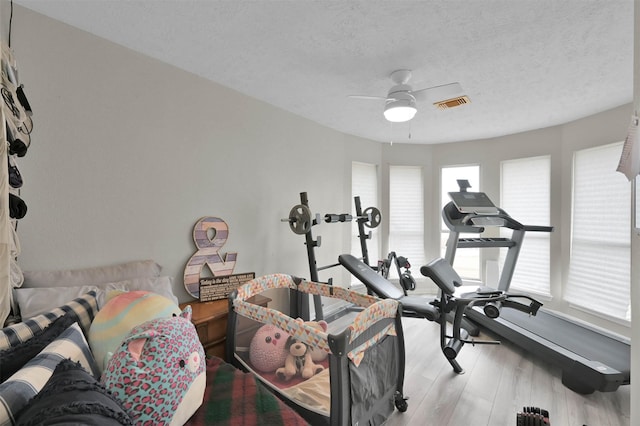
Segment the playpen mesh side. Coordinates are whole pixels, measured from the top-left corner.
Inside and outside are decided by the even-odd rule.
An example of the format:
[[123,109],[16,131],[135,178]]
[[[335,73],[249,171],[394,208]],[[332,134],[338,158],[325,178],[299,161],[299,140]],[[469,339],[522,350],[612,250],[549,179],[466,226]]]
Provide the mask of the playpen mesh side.
[[[367,350],[359,366],[349,363],[351,402],[351,419],[369,419],[369,424],[376,425],[382,424],[394,412],[394,395],[397,389],[399,366],[397,360],[399,356],[399,346],[397,341],[398,337],[392,336],[387,337]],[[384,365],[388,367],[380,370],[380,365]]]

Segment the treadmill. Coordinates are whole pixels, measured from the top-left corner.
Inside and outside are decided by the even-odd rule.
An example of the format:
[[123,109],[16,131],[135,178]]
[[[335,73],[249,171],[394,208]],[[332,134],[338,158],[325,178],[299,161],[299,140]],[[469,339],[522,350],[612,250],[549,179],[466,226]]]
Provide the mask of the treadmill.
[[[501,336],[527,351],[560,368],[562,372],[562,384],[579,394],[589,394],[595,391],[607,392],[617,390],[620,385],[630,384],[630,341],[541,308],[534,317],[517,310],[500,310],[500,316],[494,319],[487,317],[480,308],[466,309],[465,315],[470,321]],[[512,218],[502,209],[496,207],[484,192],[467,192],[468,182],[458,181],[461,191],[449,193],[451,200],[443,209],[442,216],[450,232],[447,242],[445,258],[452,266],[457,248],[473,247],[477,248],[502,247],[508,250],[498,285],[498,290],[508,291],[525,233],[529,231],[552,232],[554,227],[524,225]],[[504,227],[512,230],[511,238],[460,238],[461,233],[482,234],[488,226]]]

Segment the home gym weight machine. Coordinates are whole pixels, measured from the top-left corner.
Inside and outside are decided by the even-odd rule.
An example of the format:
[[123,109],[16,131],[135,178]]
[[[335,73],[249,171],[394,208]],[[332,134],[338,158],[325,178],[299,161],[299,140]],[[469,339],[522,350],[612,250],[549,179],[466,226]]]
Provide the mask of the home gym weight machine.
[[397,255],[395,251],[391,251],[386,259],[378,261],[377,271],[387,280],[392,266],[394,264],[399,278],[399,282],[405,296],[408,295],[408,291],[413,291],[416,287],[416,282],[410,271],[411,265],[409,261],[406,257]]
[[[563,384],[575,392],[588,395],[594,391],[614,391],[621,385],[630,384],[630,342],[615,336],[555,314],[548,310],[540,309],[535,317],[514,310],[504,311],[494,318],[488,312],[473,308],[466,311],[465,316],[473,322],[497,334],[561,368]],[[453,200],[442,209],[442,217],[450,231],[445,258],[452,265],[457,248],[475,247],[480,248],[499,247],[508,249],[497,290],[508,292],[526,231],[552,232],[554,227],[524,225],[514,219],[503,210],[495,206],[485,193],[467,192],[468,182],[459,180],[460,191],[448,193]],[[481,234],[488,225],[511,229],[511,238],[460,238],[461,233]],[[493,307],[497,312],[501,308],[497,304]]]
[[[498,341],[470,339],[468,333],[463,326],[463,314],[468,306],[483,306],[488,315],[495,317],[501,314],[499,307],[503,306],[535,314],[540,304],[528,296],[522,295],[513,295],[497,290],[484,287],[468,289],[463,293],[457,292],[457,288],[462,284],[462,280],[445,259],[437,259],[421,267],[421,273],[432,280],[440,289],[439,297],[433,300],[420,296],[407,296],[407,290],[415,288],[415,282],[409,271],[410,264],[406,259],[391,252],[386,260],[380,262],[377,268],[369,265],[366,244],[367,236],[363,233],[364,229],[360,226],[360,239],[363,255],[362,261],[349,254],[339,255],[339,262],[366,286],[368,292],[382,298],[392,298],[403,304],[403,316],[423,318],[440,324],[440,345],[443,353],[457,374],[464,372],[456,358],[465,343],[476,344],[498,344]],[[392,261],[396,263],[402,291],[386,278]],[[447,335],[447,320],[453,324],[453,335]],[[523,304],[512,299],[523,298],[530,300],[530,304]],[[400,267],[405,267],[405,272],[401,273]],[[356,200],[356,212],[360,201]]]
[[[321,237],[319,236],[314,240],[312,232],[312,227],[321,223],[341,223],[357,221],[363,254],[368,264],[368,252],[366,248],[366,239],[371,239],[371,234],[366,232],[365,228],[375,228],[379,226],[381,221],[381,212],[375,207],[369,207],[362,211],[359,197],[355,197],[356,217],[349,214],[337,214],[329,213],[322,216],[317,213],[312,215],[306,192],[301,192],[300,197],[300,203],[292,207],[287,218],[280,219],[284,222],[288,222],[290,228],[295,234],[304,235],[307,252],[311,281],[319,282],[318,272],[338,266],[338,263],[318,267],[314,249],[321,246]],[[310,313],[308,304],[301,300],[290,301],[302,308],[298,315],[305,320],[310,320]],[[316,320],[323,319],[324,315],[320,296],[313,295]],[[297,297],[305,297],[301,295]]]

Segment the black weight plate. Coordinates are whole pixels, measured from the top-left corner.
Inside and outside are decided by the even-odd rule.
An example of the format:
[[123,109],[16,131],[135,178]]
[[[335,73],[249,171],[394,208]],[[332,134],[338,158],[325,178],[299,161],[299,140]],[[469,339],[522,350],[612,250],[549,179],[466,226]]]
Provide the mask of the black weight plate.
[[301,235],[305,234],[310,231],[312,224],[312,215],[310,210],[306,205],[299,204],[292,208],[289,214],[289,224],[292,231],[297,234]]
[[364,210],[363,214],[370,217],[370,218],[371,219],[363,224],[369,228],[375,228],[379,226],[381,222],[381,212],[375,207],[368,207],[368,208]]

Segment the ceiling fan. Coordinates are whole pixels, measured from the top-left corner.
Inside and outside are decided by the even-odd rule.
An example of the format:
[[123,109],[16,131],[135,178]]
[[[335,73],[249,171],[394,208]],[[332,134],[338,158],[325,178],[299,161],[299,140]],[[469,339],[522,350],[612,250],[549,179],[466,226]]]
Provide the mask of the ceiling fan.
[[350,98],[380,100],[384,100],[384,115],[387,120],[391,122],[405,122],[411,120],[415,115],[417,111],[416,102],[425,99],[430,100],[438,109],[447,109],[470,103],[470,99],[463,92],[461,85],[457,82],[415,90],[408,84],[412,74],[411,70],[403,69],[394,71],[390,74],[390,78],[395,85],[388,91],[387,97],[359,95],[349,95]]

